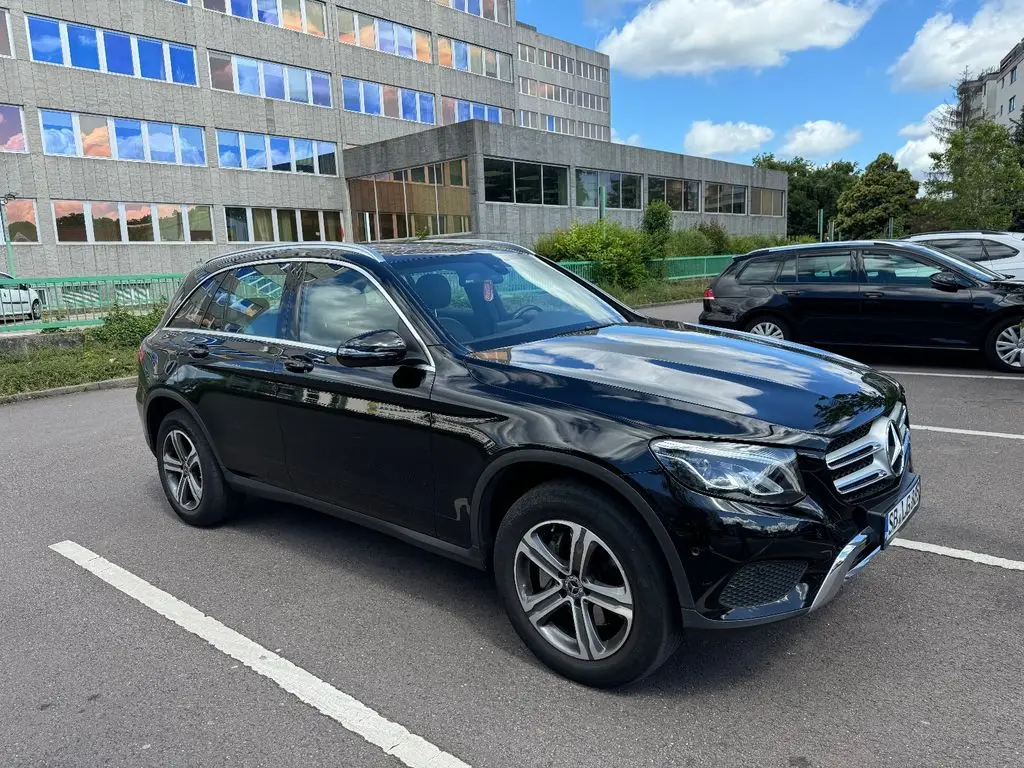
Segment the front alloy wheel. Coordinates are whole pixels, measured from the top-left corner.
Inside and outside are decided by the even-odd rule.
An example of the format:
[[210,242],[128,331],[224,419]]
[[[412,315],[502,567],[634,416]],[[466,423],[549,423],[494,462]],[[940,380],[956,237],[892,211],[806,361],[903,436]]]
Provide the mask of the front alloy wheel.
[[995,345],[996,352],[1002,362],[1010,367],[1019,368],[1024,367],[1024,331],[1020,325],[1010,325],[1004,329],[996,336]]
[[515,557],[515,582],[520,603],[529,620],[539,634],[556,649],[575,658],[593,661],[604,659],[616,653],[628,639],[633,623],[633,596],[625,571],[608,545],[592,531],[579,524],[562,520],[553,520],[534,526],[521,539]]

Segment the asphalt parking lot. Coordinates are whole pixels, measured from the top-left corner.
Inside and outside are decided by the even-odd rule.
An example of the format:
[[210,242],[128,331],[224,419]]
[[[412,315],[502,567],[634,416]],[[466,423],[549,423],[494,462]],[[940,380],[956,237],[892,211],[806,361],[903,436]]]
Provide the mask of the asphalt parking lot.
[[[489,576],[347,523],[294,508],[253,501],[241,517],[215,530],[196,530],[179,523],[166,504],[138,424],[132,390],[115,390],[0,406],[0,526],[0,766],[402,766],[402,760],[368,741],[288,690],[312,690],[294,674],[284,688],[248,667],[288,660],[314,680],[373,709],[380,721],[425,739],[404,764],[423,766],[757,766],[1024,766],[1024,700],[1020,659],[1024,656],[1024,518],[1019,469],[1024,463],[1024,379],[995,374],[973,359],[950,361],[895,355],[867,360],[897,375],[909,392],[916,466],[925,480],[925,503],[902,535],[907,541],[952,548],[954,555],[892,547],[853,580],[833,603],[808,618],[738,632],[689,632],[676,656],[654,677],[618,692],[597,692],[558,679],[528,653],[502,615]],[[210,617],[172,621],[48,547],[64,540],[75,542]],[[258,645],[229,655],[213,619]],[[652,314],[693,312],[691,308],[652,310]]]

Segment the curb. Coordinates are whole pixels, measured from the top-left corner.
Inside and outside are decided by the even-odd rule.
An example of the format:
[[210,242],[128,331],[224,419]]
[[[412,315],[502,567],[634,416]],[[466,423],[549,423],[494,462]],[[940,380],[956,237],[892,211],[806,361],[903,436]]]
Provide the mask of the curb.
[[0,405],[26,401],[60,396],[77,393],[102,390],[129,388],[134,387],[138,380],[136,376],[114,379],[24,393],[0,396]]

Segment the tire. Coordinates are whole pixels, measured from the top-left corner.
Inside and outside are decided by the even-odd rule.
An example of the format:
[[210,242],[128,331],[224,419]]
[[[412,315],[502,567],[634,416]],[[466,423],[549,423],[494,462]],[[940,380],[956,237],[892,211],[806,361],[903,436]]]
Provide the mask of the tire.
[[[244,499],[227,485],[213,451],[193,417],[184,410],[178,409],[169,413],[161,423],[156,443],[158,471],[163,489],[172,508],[183,521],[193,526],[206,527],[218,524],[239,510]],[[192,483],[185,482],[186,475],[168,466],[173,459],[182,459]]]
[[41,307],[41,303],[38,299],[33,301],[31,307],[31,319],[36,320],[40,320],[42,315]]
[[[532,489],[514,503],[500,525],[495,542],[493,564],[499,595],[512,625],[529,649],[551,669],[576,682],[599,688],[616,687],[638,680],[654,671],[672,654],[679,642],[680,610],[668,571],[652,537],[614,498],[585,484],[572,481],[550,481]],[[567,554],[573,537],[573,528],[591,534],[576,536],[587,545],[576,551],[590,551],[582,569],[570,570]],[[545,543],[546,555],[556,555],[561,584],[553,578],[555,565],[535,548],[533,559],[522,552],[524,537]],[[573,628],[581,626],[595,630],[598,643],[582,644]],[[605,610],[590,601],[597,599],[621,608],[631,605],[631,618]],[[527,614],[524,599],[535,598],[534,621]],[[608,599],[609,589],[617,592],[618,604]],[[589,586],[597,582],[604,593],[594,593]],[[548,572],[542,571],[534,557],[545,562]]]
[[1013,373],[1024,374],[1024,317],[1013,317],[1002,319],[994,325],[986,338],[984,350],[991,365],[1000,370]]
[[[759,315],[749,320],[745,325],[744,330],[755,335],[760,335],[781,340],[792,340],[792,333],[787,323],[783,320],[773,315]],[[780,336],[767,332],[772,326],[782,335]]]

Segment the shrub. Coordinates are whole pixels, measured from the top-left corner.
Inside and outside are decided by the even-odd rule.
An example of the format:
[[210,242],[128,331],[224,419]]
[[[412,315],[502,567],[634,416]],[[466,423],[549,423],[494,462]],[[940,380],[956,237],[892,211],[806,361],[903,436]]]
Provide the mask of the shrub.
[[712,245],[704,233],[695,229],[685,229],[673,232],[670,237],[667,249],[670,257],[697,256],[707,256],[712,254]]
[[667,247],[672,231],[672,212],[666,201],[656,200],[650,203],[644,213],[641,229],[644,235],[643,256],[645,263],[649,264],[652,259],[664,259],[667,255]]
[[730,254],[742,254],[757,250],[787,244],[786,236],[753,234],[751,235],[740,235],[729,237]]
[[610,221],[606,220],[584,224],[574,223],[568,230],[559,230],[539,238],[533,248],[539,254],[556,261],[595,261],[594,279],[598,282],[630,288],[636,287],[646,276],[643,258],[645,243],[644,234]]
[[729,253],[729,236],[723,225],[716,221],[703,221],[698,226],[698,230],[706,236],[712,248],[712,253],[716,255]]
[[166,305],[155,305],[145,314],[138,314],[115,304],[104,318],[102,325],[86,330],[86,340],[119,347],[138,347],[146,336],[153,331],[163,314]]

